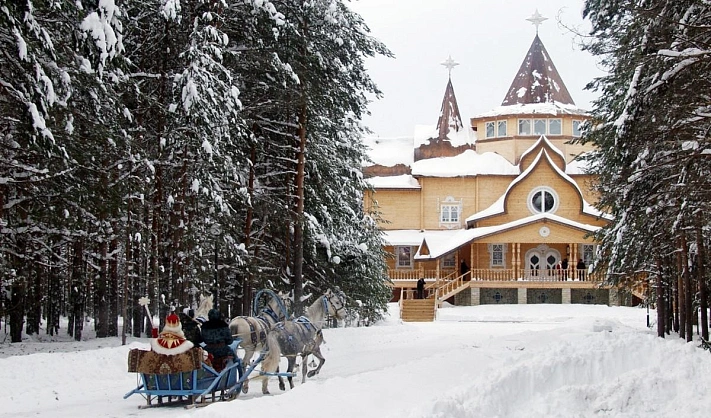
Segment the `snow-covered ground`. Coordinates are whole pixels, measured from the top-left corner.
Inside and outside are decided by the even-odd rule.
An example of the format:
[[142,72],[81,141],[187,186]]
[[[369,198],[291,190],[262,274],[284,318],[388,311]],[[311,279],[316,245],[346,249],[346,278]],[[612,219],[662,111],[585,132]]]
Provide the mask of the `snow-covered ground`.
[[711,397],[706,393],[711,384],[711,354],[674,336],[661,340],[646,325],[646,310],[637,308],[572,305],[517,305],[444,308],[435,323],[400,323],[396,305],[392,304],[390,318],[382,323],[366,328],[325,329],[326,342],[323,351],[327,361],[319,375],[301,385],[299,376],[295,389],[281,393],[275,380],[270,382],[271,395],[263,396],[255,383],[249,394],[232,401],[192,410],[172,407],[138,410],[144,402],[137,394],[125,400],[121,397],[136,385],[136,376],[126,372],[128,349],[147,345],[147,340],[134,340],[127,346],[120,346],[120,339],[90,339],[78,343],[29,341],[18,344],[0,343],[0,417],[214,417],[218,418],[261,417],[496,417],[699,417],[711,410]]

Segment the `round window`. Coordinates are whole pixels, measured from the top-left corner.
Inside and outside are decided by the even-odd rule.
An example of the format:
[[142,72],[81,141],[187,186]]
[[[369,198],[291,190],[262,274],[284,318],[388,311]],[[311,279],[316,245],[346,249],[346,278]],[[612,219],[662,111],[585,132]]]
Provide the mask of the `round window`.
[[546,187],[540,187],[535,189],[529,194],[528,203],[529,210],[533,213],[552,213],[557,209],[558,203],[557,195],[553,189]]

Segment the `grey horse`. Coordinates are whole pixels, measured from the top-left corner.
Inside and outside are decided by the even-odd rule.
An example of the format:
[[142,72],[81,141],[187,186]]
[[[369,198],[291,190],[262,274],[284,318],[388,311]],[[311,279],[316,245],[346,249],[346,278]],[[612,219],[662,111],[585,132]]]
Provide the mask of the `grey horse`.
[[[328,314],[342,320],[345,316],[345,296],[338,288],[334,291],[329,289],[311,305],[307,309],[304,315],[291,321],[278,322],[267,336],[266,346],[267,354],[262,363],[262,380],[262,394],[269,394],[268,387],[268,374],[277,372],[279,368],[280,356],[286,356],[288,363],[287,372],[292,373],[296,362],[296,356],[300,355],[302,359],[302,383],[304,383],[307,375],[311,377],[319,372],[326,360],[320,352],[320,346],[324,341],[321,329]],[[311,354],[320,360],[317,368],[307,373],[307,364],[306,357]],[[285,390],[285,385],[282,376],[278,375],[280,390]],[[290,375],[288,379],[290,388],[294,388],[293,379]]]

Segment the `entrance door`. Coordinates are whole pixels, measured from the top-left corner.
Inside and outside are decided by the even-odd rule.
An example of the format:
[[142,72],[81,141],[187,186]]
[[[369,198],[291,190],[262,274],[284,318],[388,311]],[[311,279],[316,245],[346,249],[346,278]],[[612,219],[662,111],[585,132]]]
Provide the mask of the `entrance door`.
[[537,247],[526,252],[525,259],[526,265],[524,273],[525,278],[536,280],[546,280],[549,276],[553,276],[555,273],[555,268],[561,259],[560,253],[557,250],[549,248],[546,244],[542,244]]

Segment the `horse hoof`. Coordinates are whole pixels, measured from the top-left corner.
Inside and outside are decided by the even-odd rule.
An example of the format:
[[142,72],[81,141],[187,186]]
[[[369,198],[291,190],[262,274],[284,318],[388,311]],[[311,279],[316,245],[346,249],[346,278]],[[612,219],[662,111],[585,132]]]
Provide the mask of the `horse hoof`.
[[311,378],[312,377],[316,374],[316,372],[312,370],[313,371],[309,371],[307,374],[307,377]]
[[248,388],[249,390],[248,386],[244,385],[243,384],[242,390],[241,388],[242,393],[247,394],[248,392]]

